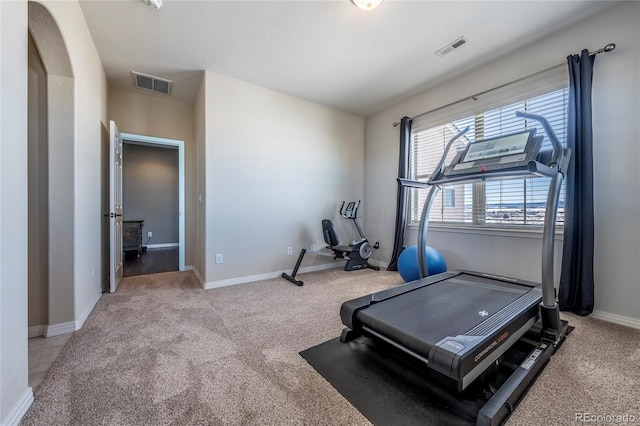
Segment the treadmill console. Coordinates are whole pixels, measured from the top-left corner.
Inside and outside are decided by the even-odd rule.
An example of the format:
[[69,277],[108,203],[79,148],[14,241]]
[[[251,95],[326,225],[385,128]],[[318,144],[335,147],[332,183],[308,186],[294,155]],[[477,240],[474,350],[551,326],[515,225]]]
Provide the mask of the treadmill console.
[[483,140],[468,144],[463,151],[459,152],[449,166],[445,168],[443,175],[449,177],[496,172],[513,168],[526,167],[529,161],[536,160],[540,149],[543,137],[535,137],[536,129],[531,129],[526,131],[505,135]]

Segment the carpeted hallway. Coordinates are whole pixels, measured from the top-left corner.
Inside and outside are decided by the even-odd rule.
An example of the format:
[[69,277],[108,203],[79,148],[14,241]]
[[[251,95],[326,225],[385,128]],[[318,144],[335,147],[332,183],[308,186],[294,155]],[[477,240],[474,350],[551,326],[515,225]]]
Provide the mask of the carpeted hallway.
[[[330,270],[303,275],[305,286],[297,287],[281,278],[203,291],[191,272],[174,272],[125,278],[117,293],[104,295],[80,331],[76,332],[36,393],[34,403],[23,420],[23,425],[90,425],[239,424],[262,425],[305,424],[348,425],[370,423],[305,361],[297,352],[338,336],[342,328],[338,313],[342,301],[400,284],[399,274],[388,272]],[[632,414],[640,423],[640,331],[588,318],[565,315],[576,328],[509,421],[509,425],[576,424],[576,413],[612,415]]]

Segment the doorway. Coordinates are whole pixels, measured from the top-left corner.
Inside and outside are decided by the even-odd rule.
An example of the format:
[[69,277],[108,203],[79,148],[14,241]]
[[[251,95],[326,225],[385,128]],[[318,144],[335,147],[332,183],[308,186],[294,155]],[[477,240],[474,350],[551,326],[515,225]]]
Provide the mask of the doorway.
[[123,225],[124,277],[179,270],[185,270],[185,226],[184,213],[185,209],[184,148],[184,141],[122,133],[123,149]]

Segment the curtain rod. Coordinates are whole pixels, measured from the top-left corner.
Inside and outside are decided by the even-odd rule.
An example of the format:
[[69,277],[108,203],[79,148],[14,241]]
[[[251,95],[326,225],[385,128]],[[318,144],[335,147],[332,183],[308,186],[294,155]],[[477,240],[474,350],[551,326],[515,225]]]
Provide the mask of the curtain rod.
[[[412,120],[423,116],[446,108],[452,106],[470,99],[475,101],[480,96],[502,88],[536,76],[552,70],[561,66],[566,65],[566,63],[560,63],[517,79],[490,89],[486,90],[439,107],[417,115],[411,118]],[[605,52],[610,52],[614,50],[616,46],[614,43],[609,43],[604,47],[592,52],[589,52],[590,55],[596,55]],[[401,123],[399,122],[394,122],[392,126],[396,127]]]

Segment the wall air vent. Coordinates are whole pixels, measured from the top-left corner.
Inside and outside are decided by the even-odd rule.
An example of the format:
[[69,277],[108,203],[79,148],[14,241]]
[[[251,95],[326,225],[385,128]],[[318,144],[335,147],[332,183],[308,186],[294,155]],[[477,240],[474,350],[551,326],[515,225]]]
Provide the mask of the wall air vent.
[[146,90],[148,90],[166,95],[169,95],[171,91],[172,81],[132,71],[134,78],[134,83],[135,87]]
[[442,57],[465,44],[467,42],[466,41],[463,36],[462,36],[435,52],[435,54]]

